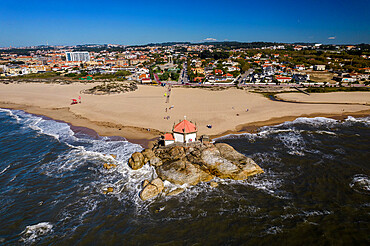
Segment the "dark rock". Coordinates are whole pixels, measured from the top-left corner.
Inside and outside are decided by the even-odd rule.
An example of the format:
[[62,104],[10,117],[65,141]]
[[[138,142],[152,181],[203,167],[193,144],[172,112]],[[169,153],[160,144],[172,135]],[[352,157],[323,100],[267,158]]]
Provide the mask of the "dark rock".
[[116,167],[116,165],[112,163],[111,164],[105,163],[103,165],[104,168],[109,170],[110,169]]
[[128,162],[129,166],[134,170],[140,169],[145,163],[144,162],[144,158],[143,154],[139,152],[134,152]]
[[144,185],[143,189],[140,194],[140,198],[143,200],[147,200],[155,197],[160,193],[163,191],[164,187],[163,181],[161,179],[157,178],[150,182],[147,180],[144,181]]
[[243,159],[246,158],[244,155],[238,152],[231,146],[227,144],[223,143],[216,143],[215,146],[217,148],[221,155],[222,156],[226,159],[233,161],[238,161]]
[[141,153],[143,154],[144,158],[144,163],[146,163],[151,160],[151,159],[155,157],[155,153],[150,149],[144,149]]
[[[189,146],[181,146],[177,145],[172,147],[163,147],[155,145],[150,149],[134,153],[129,160],[129,166],[135,170],[141,168],[144,164],[148,162],[156,168],[157,175],[161,179],[156,179],[151,182],[144,181],[143,189],[140,196],[143,200],[149,199],[156,196],[164,189],[162,180],[166,180],[174,184],[181,185],[187,184],[190,185],[195,185],[201,182],[207,182],[211,180],[216,176],[223,179],[245,180],[252,175],[263,173],[263,170],[251,159],[238,152],[228,144],[220,143],[215,144],[209,143],[194,143]],[[210,183],[213,188],[218,185],[215,181]],[[168,192],[171,195],[177,192]]]
[[162,165],[163,164],[162,160],[158,157],[152,157],[154,158],[150,159],[150,165],[157,167]]
[[201,182],[206,182],[212,180],[213,176],[205,172],[195,165],[194,165],[187,161],[178,160],[174,162],[168,162],[164,164],[156,169],[158,175],[161,179],[170,181],[172,183],[180,185],[187,184],[191,185],[195,185]]
[[231,178],[235,175],[239,173],[241,171],[239,167],[228,160],[222,157],[220,153],[217,148],[213,147],[207,149],[202,152],[201,157],[209,171],[214,175],[218,177],[226,179],[227,178]]
[[167,193],[165,194],[168,196],[172,196],[177,195],[181,193],[186,189],[183,188],[177,188],[177,189],[170,191]]
[[179,146],[175,146],[173,147],[169,150],[169,154],[170,154],[172,160],[180,159],[184,157],[185,156],[185,152],[184,147]]

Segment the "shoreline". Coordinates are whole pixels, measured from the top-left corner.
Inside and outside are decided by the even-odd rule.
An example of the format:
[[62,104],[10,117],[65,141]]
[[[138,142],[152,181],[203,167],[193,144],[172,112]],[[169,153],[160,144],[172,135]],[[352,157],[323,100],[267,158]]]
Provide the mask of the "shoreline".
[[246,133],[257,133],[257,129],[266,126],[275,126],[287,122],[293,121],[297,119],[302,117],[311,118],[322,117],[341,121],[345,119],[350,116],[357,118],[365,117],[370,116],[370,110],[364,110],[350,113],[347,112],[342,114],[324,114],[318,113],[308,114],[304,114],[297,116],[292,116],[274,117],[268,120],[263,121],[259,121],[251,123],[242,124],[238,125],[236,131],[229,130],[220,134],[210,136],[211,139],[219,138],[224,136],[231,135],[236,135]]
[[83,132],[94,137],[100,136],[115,137],[122,137],[132,143],[138,144],[145,148],[149,146],[151,142],[157,139],[160,135],[160,131],[153,129],[148,130],[143,128],[131,126],[125,126],[108,122],[92,121],[83,116],[77,115],[70,111],[68,107],[64,108],[56,108],[50,109],[34,106],[0,102],[0,108],[14,110],[21,110],[27,113],[60,122],[66,123],[70,126],[72,131],[77,132]]
[[[0,108],[15,110],[21,110],[27,113],[58,121],[67,123],[75,133],[80,132],[96,137],[98,136],[117,137],[125,138],[129,142],[140,145],[144,148],[147,148],[163,133],[156,129],[143,128],[132,126],[126,126],[110,122],[97,121],[93,121],[85,117],[76,114],[70,111],[69,107],[59,108],[43,108],[36,106],[25,105],[5,102],[0,102]],[[217,138],[232,134],[252,133],[256,133],[258,128],[265,126],[273,126],[302,117],[312,118],[319,117],[324,117],[339,120],[343,120],[349,116],[358,117],[365,117],[370,115],[370,110],[360,110],[362,111],[346,112],[339,114],[328,114],[322,113],[304,114],[293,116],[273,117],[267,120],[237,125],[235,130],[228,130],[218,134],[208,135],[212,139]]]

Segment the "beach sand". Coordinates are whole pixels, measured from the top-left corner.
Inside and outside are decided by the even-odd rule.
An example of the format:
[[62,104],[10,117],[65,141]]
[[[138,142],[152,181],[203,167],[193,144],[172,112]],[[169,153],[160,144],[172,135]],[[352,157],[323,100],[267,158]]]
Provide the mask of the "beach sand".
[[308,95],[301,93],[286,93],[276,94],[276,98],[288,101],[296,102],[319,103],[337,103],[360,104],[365,104],[370,105],[370,92],[332,92],[330,93],[313,93]]
[[[203,134],[218,136],[235,132],[252,131],[261,126],[277,124],[300,117],[313,117],[317,116],[334,117],[342,117],[346,115],[370,115],[370,106],[355,104],[320,104],[316,102],[353,103],[361,103],[369,99],[369,92],[353,92],[336,94],[332,93],[311,94],[313,104],[307,103],[295,103],[272,101],[261,95],[234,88],[224,90],[214,91],[208,89],[173,87],[169,103],[165,103],[165,88],[157,86],[142,86],[136,91],[123,94],[103,95],[95,95],[79,94],[83,89],[92,88],[92,84],[75,83],[68,85],[29,83],[21,83],[19,84],[0,84],[0,107],[5,108],[20,109],[30,113],[45,116],[70,123],[75,126],[80,126],[92,129],[102,136],[122,136],[134,142],[141,143],[158,137],[161,132],[170,132],[174,124],[185,118],[197,123],[199,136]],[[295,95],[298,93],[278,94],[283,99],[293,94],[300,100],[305,101],[305,95]],[[82,96],[82,104],[70,105],[72,98],[77,98]],[[207,128],[208,123],[212,125],[211,129]],[[164,119],[167,115],[170,119]]]

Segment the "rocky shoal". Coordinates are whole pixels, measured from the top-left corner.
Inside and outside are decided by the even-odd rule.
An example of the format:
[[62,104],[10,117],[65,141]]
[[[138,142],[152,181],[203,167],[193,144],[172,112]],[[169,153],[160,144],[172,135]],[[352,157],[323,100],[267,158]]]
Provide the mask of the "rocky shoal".
[[[151,181],[145,180],[143,184],[143,188],[139,196],[143,200],[151,199],[164,191],[164,185],[163,181],[167,180],[173,184],[182,186],[183,185],[192,186],[202,182],[209,182],[215,177],[223,179],[243,180],[253,175],[259,174],[265,172],[250,158],[245,156],[237,151],[229,145],[224,143],[204,143],[196,142],[187,146],[179,145],[166,147],[157,145],[150,149],[145,149],[141,152],[134,152],[128,162],[128,165],[134,170],[140,169],[144,165],[148,163],[155,168],[158,178]],[[184,189],[178,189],[166,195],[172,195],[180,193]],[[211,186],[217,186],[216,182],[211,182]]]

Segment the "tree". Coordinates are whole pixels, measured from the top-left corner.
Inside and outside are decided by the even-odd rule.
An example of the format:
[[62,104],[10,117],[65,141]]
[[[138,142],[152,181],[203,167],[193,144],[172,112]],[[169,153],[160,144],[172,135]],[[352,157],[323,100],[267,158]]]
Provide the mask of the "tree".
[[171,75],[172,80],[177,81],[179,78],[179,74],[175,72],[172,72]]
[[121,70],[117,72],[114,74],[118,77],[125,77],[131,75],[131,72],[125,70]]
[[245,63],[241,69],[242,72],[245,72],[250,69],[250,65],[251,64],[247,63],[246,64]]

